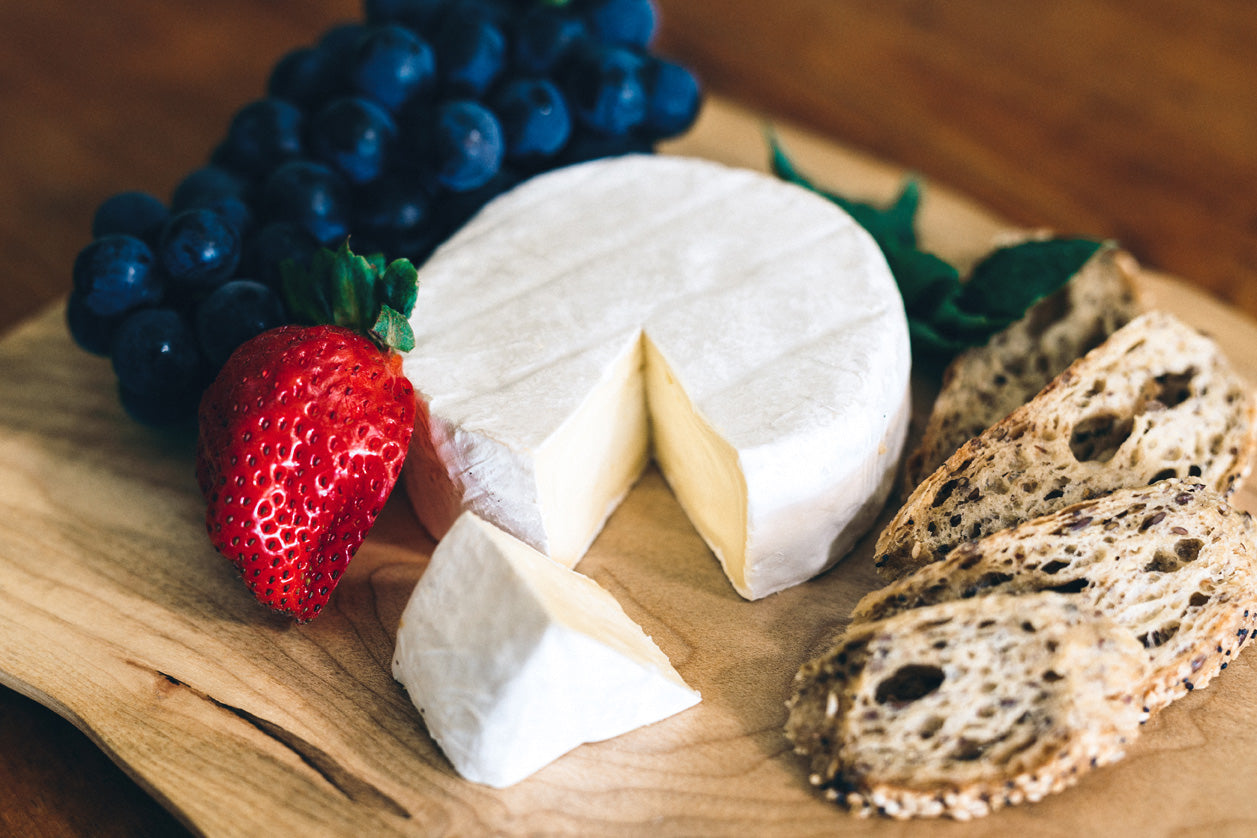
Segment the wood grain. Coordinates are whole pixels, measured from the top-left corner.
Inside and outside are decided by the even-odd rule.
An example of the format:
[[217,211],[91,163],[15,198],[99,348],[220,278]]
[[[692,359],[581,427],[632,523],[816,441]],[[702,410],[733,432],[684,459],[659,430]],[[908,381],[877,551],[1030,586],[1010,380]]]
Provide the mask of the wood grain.
[[[866,544],[831,574],[755,604],[737,598],[656,473],[646,474],[579,567],[613,592],[705,698],[700,706],[657,725],[577,750],[516,787],[498,792],[459,780],[434,746],[388,669],[397,619],[432,545],[397,497],[348,571],[327,614],[301,628],[261,611],[204,538],[187,432],[153,433],[127,421],[115,403],[105,361],[85,358],[66,338],[55,306],[0,341],[0,517],[0,681],[47,705],[79,727],[194,831],[212,835],[254,835],[276,820],[310,835],[551,834],[798,834],[840,829],[855,835],[899,834],[896,823],[856,820],[814,796],[780,732],[790,677],[801,662],[821,649],[859,596],[875,584]],[[1247,719],[1247,696],[1257,683],[1249,654],[1208,689],[1193,694],[1150,723],[1126,762],[1088,777],[1078,788],[1037,805],[1012,809],[966,829],[972,835],[1048,835],[1097,830],[1109,835],[1166,835],[1192,827],[1257,828],[1257,801],[1247,791],[1257,748],[1257,725]],[[801,165],[832,186],[871,197],[891,194],[900,174],[813,136],[787,130],[785,137]],[[1170,308],[1214,331],[1247,375],[1257,379],[1257,326],[1172,280],[1147,279]],[[922,214],[927,240],[957,261],[983,249],[1004,226],[977,208],[936,188]],[[696,132],[672,150],[747,164],[763,162],[761,122],[751,114],[715,101]],[[1216,804],[1209,816],[1191,805],[1205,791]],[[920,835],[951,831],[938,823],[913,827]]]
[[[1257,315],[1257,234],[1251,200],[1257,180],[1256,6],[1243,0],[1151,0],[1060,0],[1054,3],[904,0],[658,0],[663,15],[660,46],[698,69],[709,88],[802,123],[972,195],[1019,224],[1115,235],[1144,259]],[[203,159],[237,106],[258,94],[270,65],[282,50],[310,42],[329,25],[359,16],[358,0],[223,0],[197,5],[131,0],[103,3],[0,2],[0,268],[0,333],[42,310],[69,289],[69,260],[85,241],[92,208],[108,194],[133,187],[166,195],[180,176]],[[21,693],[0,689],[0,835],[173,835],[178,825],[76,729]],[[112,409],[106,397],[94,409]]]
[[691,62],[712,89],[809,126],[965,193],[1017,224],[1116,238],[1150,266],[1173,273],[1257,315],[1257,238],[1252,197],[1257,189],[1257,10],[1244,0],[1212,2],[1077,0],[987,2],[983,0],[777,0],[658,0],[665,20],[661,47]]

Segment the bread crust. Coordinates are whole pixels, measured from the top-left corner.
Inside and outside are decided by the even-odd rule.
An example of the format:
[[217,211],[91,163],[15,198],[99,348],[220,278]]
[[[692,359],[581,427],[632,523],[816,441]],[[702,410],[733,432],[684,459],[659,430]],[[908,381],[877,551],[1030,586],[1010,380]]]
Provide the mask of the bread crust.
[[940,391],[934,402],[919,445],[905,460],[902,491],[905,496],[966,442],[1032,398],[1055,376],[1141,312],[1143,307],[1134,279],[1139,267],[1131,255],[1112,245],[1103,245],[1061,290],[1033,305],[1022,318],[992,337],[985,345],[967,350],[954,358],[944,372]]
[[1256,408],[1252,394],[1211,340],[1166,312],[1152,311],[1137,317],[1050,382],[1038,395],[956,451],[915,489],[880,535],[874,551],[880,574],[893,579],[939,559],[959,544],[1121,488],[1144,485],[1173,476],[1195,478],[1226,497],[1246,475],[1257,440],[1254,435]]
[[1234,658],[1257,626],[1257,535],[1251,514],[1232,509],[1219,494],[1198,482],[1170,479],[1145,487],[1121,490],[955,547],[947,556],[863,597],[852,613],[853,624],[883,620],[902,612],[950,600],[1047,591],[1068,592],[1080,607],[1111,619],[1142,644],[1150,663],[1147,680],[1135,690],[1147,710],[1154,713],[1191,690],[1206,686]]
[[810,760],[809,780],[829,797],[862,815],[878,813],[897,818],[948,816],[962,820],[984,815],[1006,805],[1036,800],[1071,785],[1090,769],[1119,759],[1136,735],[1143,715],[1129,687],[1142,679],[1146,665],[1142,647],[1116,625],[1088,614],[1063,594],[1042,593],[1019,597],[995,595],[985,600],[956,600],[909,611],[884,620],[852,626],[830,651],[804,665],[796,678],[785,732],[799,754]]

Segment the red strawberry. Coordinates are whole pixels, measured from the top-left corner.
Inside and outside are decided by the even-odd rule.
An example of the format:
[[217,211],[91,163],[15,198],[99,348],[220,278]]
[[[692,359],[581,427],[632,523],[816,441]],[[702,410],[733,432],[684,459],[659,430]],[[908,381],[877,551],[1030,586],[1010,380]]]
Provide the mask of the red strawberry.
[[[413,430],[415,409],[413,389],[402,373],[400,355],[347,327],[332,325],[279,327],[258,336],[235,350],[201,401],[196,477],[207,500],[207,528],[213,545],[233,562],[256,597],[270,607],[304,622],[318,615],[366,536],[398,479]],[[333,258],[319,257],[333,273],[313,283],[327,286],[314,295],[321,300],[336,296],[326,292],[338,283],[363,297],[362,265],[374,280],[378,271],[346,248]],[[397,325],[398,312],[387,310],[376,325]],[[341,282],[340,266],[351,259],[352,282]],[[361,311],[381,310],[372,291]],[[412,290],[414,269],[410,268],[394,285],[410,276]],[[288,283],[290,300],[294,288],[309,279]]]

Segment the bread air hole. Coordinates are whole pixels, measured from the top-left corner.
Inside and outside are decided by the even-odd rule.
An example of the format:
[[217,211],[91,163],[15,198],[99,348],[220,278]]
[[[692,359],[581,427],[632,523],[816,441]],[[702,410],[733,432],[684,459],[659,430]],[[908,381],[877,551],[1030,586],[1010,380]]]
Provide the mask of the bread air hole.
[[1036,303],[1030,310],[1026,326],[1029,335],[1036,340],[1041,337],[1052,325],[1064,321],[1072,310],[1072,302],[1067,285]]
[[902,705],[916,701],[937,690],[943,682],[945,677],[942,669],[934,665],[910,664],[901,667],[889,677],[880,683],[875,692],[875,701],[879,704],[893,704]]
[[1167,373],[1153,379],[1155,384],[1154,400],[1167,408],[1172,408],[1186,401],[1191,395],[1191,383],[1197,372],[1195,368],[1189,368],[1181,373]]
[[945,718],[938,716],[930,716],[922,725],[918,733],[922,739],[930,739],[942,728],[945,723]]
[[1090,580],[1085,577],[1081,577],[1064,583],[1044,588],[1041,590],[1064,594],[1071,594],[1078,593],[1086,589],[1090,584]]
[[981,576],[970,585],[964,589],[961,595],[962,599],[972,598],[984,590],[1005,584],[1011,581],[1013,577],[1009,574],[993,571],[985,573]]
[[1082,462],[1094,461],[1106,462],[1112,458],[1131,433],[1133,428],[1133,417],[1120,415],[1110,411],[1104,411],[1084,418],[1076,423],[1070,436],[1070,449],[1077,461]]
[[1145,648],[1156,648],[1161,646],[1168,641],[1176,634],[1179,629],[1179,623],[1169,623],[1157,629],[1141,635],[1138,639]]

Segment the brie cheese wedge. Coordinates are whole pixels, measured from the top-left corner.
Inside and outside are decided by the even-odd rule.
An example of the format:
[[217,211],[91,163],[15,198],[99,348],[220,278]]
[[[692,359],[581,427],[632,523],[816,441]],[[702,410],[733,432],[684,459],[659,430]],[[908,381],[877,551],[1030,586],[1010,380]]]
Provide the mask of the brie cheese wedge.
[[612,596],[590,579],[555,562],[469,512],[460,516],[438,546],[403,612],[398,631],[392,669],[422,715],[429,732],[463,778],[499,788],[516,783],[582,743],[607,739],[676,714],[700,701],[699,694],[687,686],[655,643],[626,615]]
[[471,510],[560,562],[573,567],[652,457],[739,594],[752,600],[806,580],[836,562],[870,526],[889,491],[908,423],[909,339],[901,298],[881,252],[868,234],[828,200],[764,174],[695,159],[663,156],[631,156],[587,163],[538,176],[492,202],[436,252],[422,269],[412,324],[418,342],[403,364],[420,400],[417,426],[404,479],[419,520],[439,540],[462,510]]

